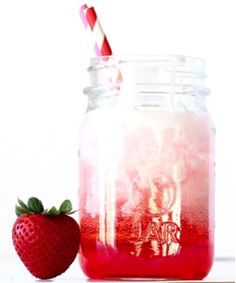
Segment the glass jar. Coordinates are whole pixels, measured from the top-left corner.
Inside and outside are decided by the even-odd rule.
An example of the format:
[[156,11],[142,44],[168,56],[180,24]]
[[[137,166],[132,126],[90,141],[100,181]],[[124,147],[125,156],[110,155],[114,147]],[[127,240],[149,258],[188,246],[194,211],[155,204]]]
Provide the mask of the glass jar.
[[96,279],[127,278],[194,279],[203,279],[208,273],[213,263],[214,229],[214,127],[205,105],[208,89],[204,87],[204,63],[203,59],[181,56],[142,56],[138,57],[101,57],[91,59],[91,65],[88,70],[90,75],[90,86],[84,91],[88,98],[88,108],[80,129],[80,147],[79,154],[80,176],[80,186],[79,190],[81,238],[80,263],[84,272],[88,277]]

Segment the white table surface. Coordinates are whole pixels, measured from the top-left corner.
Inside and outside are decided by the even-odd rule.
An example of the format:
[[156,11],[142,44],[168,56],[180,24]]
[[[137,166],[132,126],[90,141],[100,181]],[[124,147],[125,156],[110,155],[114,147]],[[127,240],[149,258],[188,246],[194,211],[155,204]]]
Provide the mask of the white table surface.
[[[44,280],[44,281],[36,279],[28,272],[17,256],[0,256],[0,283],[17,282],[21,283],[40,282],[61,282],[65,283],[86,282],[109,282],[108,280],[104,281],[96,280],[90,280],[86,278],[79,266],[78,259],[76,259],[69,269],[65,273],[58,277],[52,280]],[[207,278],[204,279],[205,282],[235,282],[235,262],[232,260],[215,260],[213,267]],[[112,280],[113,283],[118,281]],[[120,282],[128,282],[123,280]]]

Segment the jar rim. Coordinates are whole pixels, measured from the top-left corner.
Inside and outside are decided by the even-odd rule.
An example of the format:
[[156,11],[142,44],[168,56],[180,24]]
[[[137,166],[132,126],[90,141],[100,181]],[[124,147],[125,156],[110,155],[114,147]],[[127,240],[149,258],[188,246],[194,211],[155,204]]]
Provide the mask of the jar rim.
[[110,56],[91,57],[90,64],[88,71],[90,74],[90,86],[84,90],[85,95],[94,91],[105,92],[116,92],[122,86],[132,86],[141,92],[149,91],[147,92],[169,93],[174,91],[181,94],[183,93],[187,94],[195,92],[197,90],[201,91],[203,95],[209,93],[208,89],[204,87],[205,71],[205,59],[198,57],[193,57],[182,55],[114,55]]
[[139,55],[120,55],[102,56],[94,57],[90,58],[90,68],[96,69],[103,66],[111,66],[119,64],[151,64],[166,65],[170,65],[175,64],[179,66],[185,66],[187,65],[192,68],[204,71],[205,61],[203,58],[199,57],[190,56],[182,55],[165,55],[157,54],[149,55],[141,54]]

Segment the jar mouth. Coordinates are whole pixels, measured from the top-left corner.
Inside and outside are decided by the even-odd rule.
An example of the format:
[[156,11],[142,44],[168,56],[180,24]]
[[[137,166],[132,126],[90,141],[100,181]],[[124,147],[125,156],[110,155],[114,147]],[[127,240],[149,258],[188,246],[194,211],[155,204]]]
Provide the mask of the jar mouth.
[[205,59],[198,57],[194,57],[182,55],[113,55],[109,56],[105,56],[93,57],[90,60],[90,66],[87,71],[94,71],[98,70],[102,68],[111,67],[119,67],[119,65],[129,65],[134,66],[141,65],[145,66],[150,65],[154,65],[160,68],[172,68],[187,73],[193,73],[200,78],[205,78],[204,70],[205,68]]
[[200,92],[203,96],[209,93],[208,89],[204,85],[205,74],[204,71],[205,63],[203,58],[180,55],[115,55],[109,56],[94,57],[90,59],[90,65],[88,69],[90,77],[90,86],[84,90],[84,93],[89,96],[95,93],[101,96],[115,95],[119,94],[120,90],[131,88],[139,93],[166,94],[170,93],[194,95]]

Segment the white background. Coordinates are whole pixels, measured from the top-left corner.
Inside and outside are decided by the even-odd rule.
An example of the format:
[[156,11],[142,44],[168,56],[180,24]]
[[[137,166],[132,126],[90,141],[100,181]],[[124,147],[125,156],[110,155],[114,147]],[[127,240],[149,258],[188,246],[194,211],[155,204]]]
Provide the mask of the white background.
[[[87,76],[86,69],[89,57],[93,56],[93,44],[89,35],[85,32],[78,15],[79,8],[82,2],[78,0],[0,0],[0,255],[13,254],[14,252],[11,241],[11,228],[15,219],[14,207],[17,196],[25,199],[33,195],[42,198],[47,205],[58,204],[64,198],[73,198],[73,204],[77,207],[78,173],[77,149],[78,145],[78,127],[85,105],[81,89],[87,85]],[[236,23],[234,0],[125,0],[101,0],[94,3],[115,54],[180,54],[204,57],[206,61],[207,83],[212,92],[209,102],[209,108],[214,119],[217,131],[216,150],[217,173],[216,194],[216,257],[233,257],[235,253],[234,249],[235,227],[235,208],[236,170],[235,166],[236,152],[235,126],[236,116],[236,89],[235,85],[236,75],[235,69],[236,61],[235,29]]]

